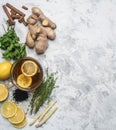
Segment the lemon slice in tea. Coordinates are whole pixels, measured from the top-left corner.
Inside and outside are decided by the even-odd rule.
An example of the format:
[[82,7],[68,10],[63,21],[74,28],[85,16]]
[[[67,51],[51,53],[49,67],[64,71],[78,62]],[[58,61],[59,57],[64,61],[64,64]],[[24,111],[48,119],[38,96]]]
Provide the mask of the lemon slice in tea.
[[25,116],[25,114],[22,108],[21,107],[17,107],[17,111],[14,116],[13,116],[10,118],[9,119],[10,123],[14,124],[18,124],[22,122],[24,120]]
[[1,84],[0,85],[0,102],[5,100],[8,96],[8,90],[6,86]]
[[6,101],[6,103],[5,101],[1,107],[1,112],[2,116],[6,117],[4,118],[9,118],[15,115],[17,111],[17,106],[14,102],[10,101]]
[[25,88],[31,87],[30,86],[32,83],[32,78],[24,75],[25,74],[20,74],[17,78],[17,83],[20,87]]
[[37,73],[38,69],[38,65],[33,61],[29,60],[27,61],[26,61],[22,64],[21,69],[22,73],[26,76],[33,76]]
[[14,127],[17,128],[22,128],[26,126],[27,124],[27,120],[26,115],[24,119],[21,123],[17,124],[13,124]]

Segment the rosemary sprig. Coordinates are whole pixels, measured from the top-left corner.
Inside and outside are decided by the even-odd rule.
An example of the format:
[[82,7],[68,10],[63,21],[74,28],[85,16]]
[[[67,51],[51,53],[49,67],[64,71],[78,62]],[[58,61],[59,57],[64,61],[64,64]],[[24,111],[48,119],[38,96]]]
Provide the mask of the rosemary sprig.
[[50,96],[52,92],[52,91],[55,87],[56,82],[57,78],[55,77],[56,73],[54,73],[48,74],[48,70],[47,69],[47,74],[45,78],[43,80],[41,84],[35,91],[31,100],[30,104],[31,110],[30,111],[31,115],[33,112],[34,114],[37,113],[40,108],[45,102],[46,101],[50,102],[48,101],[50,101]]

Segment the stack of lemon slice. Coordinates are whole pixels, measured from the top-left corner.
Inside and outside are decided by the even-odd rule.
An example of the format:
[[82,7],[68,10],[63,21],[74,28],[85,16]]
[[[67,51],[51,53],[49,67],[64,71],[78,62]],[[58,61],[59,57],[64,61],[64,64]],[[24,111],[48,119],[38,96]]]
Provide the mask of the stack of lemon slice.
[[22,127],[26,126],[27,122],[26,116],[24,110],[15,103],[11,101],[8,101],[4,102],[1,108],[1,113],[3,117],[7,118],[12,125],[17,128],[24,128]]
[[39,69],[37,65],[34,61],[28,60],[29,61],[25,61],[21,66],[21,68],[22,74],[19,75],[17,79],[17,83],[20,87],[24,88],[27,88],[31,86],[32,82],[32,77],[37,73],[38,69]]

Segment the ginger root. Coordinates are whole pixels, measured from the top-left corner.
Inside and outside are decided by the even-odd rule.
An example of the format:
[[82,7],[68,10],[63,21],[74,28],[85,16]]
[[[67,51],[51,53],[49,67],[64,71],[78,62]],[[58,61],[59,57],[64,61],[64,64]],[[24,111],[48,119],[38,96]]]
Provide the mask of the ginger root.
[[33,25],[28,25],[30,31],[32,36],[33,40],[37,40],[36,39],[40,32],[40,29],[36,23],[35,25],[31,26]]
[[30,17],[27,19],[27,23],[33,25],[37,23],[37,20],[34,19]]
[[53,29],[57,28],[56,27],[56,24],[52,22],[49,18],[44,15],[40,15],[39,18],[39,19],[42,23],[43,26],[52,28]]
[[38,18],[41,14],[45,14],[37,7],[32,7],[32,13],[36,15]]
[[35,48],[37,53],[40,54],[44,53],[48,47],[48,42],[47,38],[43,36],[39,36],[35,42]]
[[56,38],[56,34],[54,30],[49,27],[38,26],[40,27],[40,32],[44,33],[45,34],[46,33],[47,38],[51,40],[54,40]]
[[31,14],[27,20],[27,23],[33,25],[35,25],[37,23],[38,19],[38,17],[36,15],[32,14],[32,16]]
[[[33,48],[35,45],[35,49],[37,54],[41,54],[45,52],[49,45],[48,44],[48,39],[53,40],[56,38],[56,34],[54,30],[56,28],[56,24],[52,22],[49,18],[47,18],[41,10],[37,7],[33,7],[32,9],[32,13],[27,20],[28,24],[28,27],[29,31],[27,35],[26,42],[27,45],[31,48]],[[42,25],[38,25],[37,23],[38,19],[40,21]]]
[[48,27],[52,27],[50,28],[54,29],[56,28],[56,24],[53,22],[46,16],[44,14],[38,7],[33,7],[32,9],[32,13],[36,15],[41,23],[42,23],[43,26]]
[[31,35],[30,31],[28,31],[26,39],[26,45],[27,43],[28,47],[33,48],[35,44],[35,43]]

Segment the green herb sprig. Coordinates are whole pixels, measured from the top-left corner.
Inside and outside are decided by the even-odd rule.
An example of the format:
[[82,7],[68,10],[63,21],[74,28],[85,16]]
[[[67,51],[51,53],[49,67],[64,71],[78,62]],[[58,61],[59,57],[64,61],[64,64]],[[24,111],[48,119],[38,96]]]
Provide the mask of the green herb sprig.
[[4,35],[0,37],[0,48],[5,51],[2,53],[3,58],[7,59],[8,60],[12,60],[10,59],[14,60],[17,60],[26,56],[26,50],[25,45],[24,45],[20,43],[19,42],[19,38],[16,33],[13,26],[9,26],[7,30]]
[[32,113],[36,114],[40,108],[45,102],[46,101],[50,102],[48,101],[50,101],[50,96],[52,92],[52,91],[55,87],[56,82],[57,78],[55,77],[56,73],[54,73],[48,74],[48,70],[47,69],[47,74],[45,78],[43,80],[41,84],[35,91],[31,100],[30,105],[31,109],[30,111],[31,115]]

